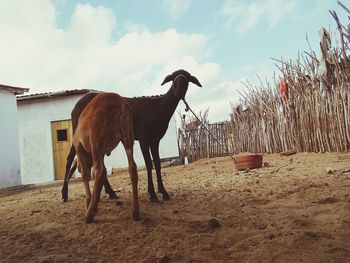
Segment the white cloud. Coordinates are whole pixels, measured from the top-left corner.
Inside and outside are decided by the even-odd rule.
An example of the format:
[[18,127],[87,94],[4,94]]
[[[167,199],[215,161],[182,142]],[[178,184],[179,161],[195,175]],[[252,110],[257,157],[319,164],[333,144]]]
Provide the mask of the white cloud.
[[196,111],[203,110],[210,106],[210,116],[215,116],[216,120],[228,119],[229,103],[232,96],[232,86],[223,82],[221,68],[217,63],[207,62],[199,62],[205,52],[208,37],[202,34],[188,34],[179,32],[172,28],[161,32],[152,32],[143,26],[133,27],[116,41],[112,37],[112,33],[116,28],[116,18],[112,10],[101,6],[97,7],[78,4],[75,9],[69,24],[63,29],[57,26],[56,21],[57,12],[54,6],[47,1],[36,0],[26,1],[21,5],[22,1],[1,1],[0,10],[6,10],[6,16],[0,16],[0,46],[2,62],[0,64],[0,83],[16,86],[29,87],[31,93],[54,91],[69,89],[89,88],[117,92],[125,96],[134,96],[163,94],[168,90],[169,85],[160,86],[165,76],[180,68],[184,68],[199,79],[203,86],[202,88],[191,84],[187,96],[188,101]]
[[181,15],[187,11],[191,4],[192,0],[163,0],[163,5],[165,9],[172,17],[176,19],[177,18]]
[[95,47],[99,45],[104,45],[109,42],[115,22],[115,18],[113,14],[112,10],[101,6],[97,7],[94,7],[88,4],[84,5],[78,4],[73,15],[71,19],[69,28],[67,33],[67,37],[71,37],[73,42],[72,44],[67,38],[69,45],[90,46]]
[[11,1],[0,1],[0,11],[1,9],[0,23],[1,27],[5,24],[10,24],[14,27],[20,28],[23,24],[29,29],[36,30],[41,29],[45,27],[50,26],[54,23],[56,16],[56,12],[55,8],[51,5],[49,1],[45,0],[34,0],[28,1],[15,0]]
[[[173,61],[188,55],[197,55],[206,43],[206,36],[199,34],[184,34],[171,29],[161,32],[152,32],[140,27],[138,31],[125,33],[116,43],[112,41],[111,36],[116,20],[111,10],[103,7],[94,7],[90,5],[77,5],[70,22],[66,29],[61,29],[55,24],[56,14],[55,8],[46,1],[33,0],[21,5],[15,1],[2,2],[0,6],[1,10],[6,10],[6,16],[1,16],[0,28],[2,33],[0,37],[0,50],[2,50],[2,63],[0,64],[1,82],[6,84],[19,85],[30,87],[32,92],[37,92],[61,89],[79,88],[112,89],[118,88],[129,95],[142,94],[147,85],[148,74],[157,69],[161,68],[169,61]],[[32,16],[37,19],[31,20]],[[17,16],[17,20],[12,18]]]
[[226,0],[222,7],[221,11],[221,15],[226,17],[228,25],[236,24],[236,31],[239,33],[243,33],[253,28],[259,24],[263,22],[267,22],[269,30],[277,25],[283,17],[290,13],[295,9],[297,0],[257,0],[246,2],[248,1],[236,0]]
[[209,118],[211,122],[217,122],[227,120],[230,118],[231,109],[230,102],[235,103],[239,101],[240,96],[238,90],[241,90],[242,88],[241,80],[237,80],[233,82],[222,81],[224,82],[218,82],[214,85],[208,88],[211,89],[207,92],[207,96],[211,99],[207,101],[199,102],[197,108],[203,111],[204,110],[209,107]]

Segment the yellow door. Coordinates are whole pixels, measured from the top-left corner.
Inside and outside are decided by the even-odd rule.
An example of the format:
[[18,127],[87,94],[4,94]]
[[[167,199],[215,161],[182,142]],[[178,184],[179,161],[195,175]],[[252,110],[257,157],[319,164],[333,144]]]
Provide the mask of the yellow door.
[[61,121],[55,121],[51,123],[52,128],[53,148],[54,164],[55,176],[55,180],[64,180],[65,173],[66,159],[71,147],[72,143],[72,129],[71,120],[63,120]]

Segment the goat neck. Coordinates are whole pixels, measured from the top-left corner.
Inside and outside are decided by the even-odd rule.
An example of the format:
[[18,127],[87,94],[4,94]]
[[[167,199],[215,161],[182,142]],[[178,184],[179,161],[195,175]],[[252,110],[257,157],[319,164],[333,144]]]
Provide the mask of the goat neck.
[[180,100],[184,98],[186,94],[189,85],[188,81],[186,77],[182,75],[180,75],[175,78],[170,88],[166,94],[164,96],[162,102],[162,109],[164,109],[163,113],[166,117],[169,121],[174,112]]
[[180,97],[176,96],[173,90],[173,85],[168,91],[167,93],[163,95],[161,103],[162,105],[162,109],[164,109],[163,114],[168,116],[169,118],[169,120],[175,111],[178,104],[181,99]]

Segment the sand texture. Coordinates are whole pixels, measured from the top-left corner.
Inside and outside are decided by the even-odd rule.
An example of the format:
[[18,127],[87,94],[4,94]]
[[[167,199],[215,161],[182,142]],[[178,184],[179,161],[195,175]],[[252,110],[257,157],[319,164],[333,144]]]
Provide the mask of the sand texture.
[[268,162],[268,167],[250,171],[237,172],[230,158],[203,159],[188,165],[163,168],[165,186],[172,200],[159,203],[150,203],[147,192],[146,171],[139,171],[139,196],[141,215],[141,221],[131,221],[131,187],[128,174],[123,172],[109,177],[112,187],[118,190],[118,202],[109,199],[103,192],[95,222],[91,224],[84,224],[85,198],[83,183],[79,180],[72,181],[69,190],[69,200],[66,204],[61,201],[61,183],[15,189],[0,190],[0,262],[188,262],[350,262],[350,159],[338,160],[338,153],[314,154],[299,153],[292,156],[264,155],[264,162]]

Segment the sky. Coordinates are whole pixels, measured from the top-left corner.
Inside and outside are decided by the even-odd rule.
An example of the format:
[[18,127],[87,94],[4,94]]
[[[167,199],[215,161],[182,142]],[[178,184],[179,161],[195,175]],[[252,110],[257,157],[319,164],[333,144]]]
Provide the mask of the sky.
[[[230,103],[236,104],[239,100],[239,90],[245,89],[242,81],[258,82],[258,76],[273,82],[272,76],[277,69],[272,58],[296,59],[298,52],[309,51],[306,39],[306,33],[314,50],[318,53],[319,29],[324,27],[335,31],[336,25],[328,10],[335,10],[340,16],[345,13],[334,0],[146,0],[0,0],[0,84],[29,88],[31,93],[50,92],[84,88],[116,92],[126,97],[163,94],[170,88],[170,83],[160,86],[165,76],[182,67],[200,80],[202,87],[190,84],[186,99],[195,112],[203,111],[209,107],[209,121],[214,122],[228,120],[231,109]],[[184,104],[180,102],[178,108],[179,113],[184,111]]]

